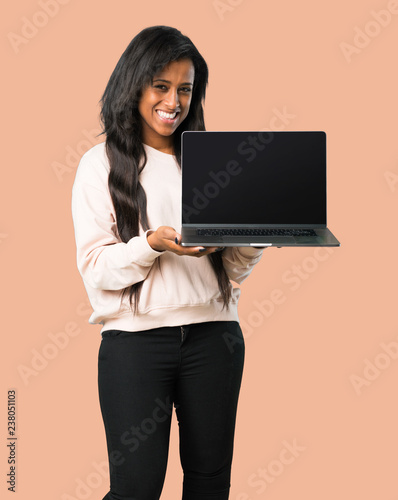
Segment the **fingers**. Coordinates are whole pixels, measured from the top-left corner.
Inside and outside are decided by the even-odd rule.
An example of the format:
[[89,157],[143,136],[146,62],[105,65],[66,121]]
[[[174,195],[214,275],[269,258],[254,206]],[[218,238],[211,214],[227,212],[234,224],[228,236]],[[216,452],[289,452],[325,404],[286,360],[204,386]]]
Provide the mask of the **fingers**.
[[212,253],[218,251],[218,247],[195,247],[198,248],[200,253],[202,254],[206,254]]
[[202,246],[194,247],[186,247],[180,245],[181,239],[181,234],[178,238],[176,235],[172,251],[174,251],[179,255],[187,255],[199,257],[224,250],[225,247],[200,247]]
[[181,238],[181,234],[180,234],[176,232],[175,235],[175,236],[174,240],[176,245],[180,245]]
[[189,247],[181,246],[182,235],[173,228],[167,226],[168,231],[167,232],[167,245],[169,250],[179,255],[187,255],[199,257],[210,254],[210,253],[222,251],[226,247],[204,247],[200,246],[196,247]]
[[223,250],[226,247],[204,247],[200,246],[194,247],[189,247],[181,246],[182,235],[176,231],[173,227],[167,226],[160,226],[157,230],[158,238],[161,242],[162,248],[169,251],[176,253],[178,255],[187,255],[199,257]]
[[195,255],[193,256],[199,257],[222,251],[226,247],[184,247],[189,251],[185,254],[191,255]]

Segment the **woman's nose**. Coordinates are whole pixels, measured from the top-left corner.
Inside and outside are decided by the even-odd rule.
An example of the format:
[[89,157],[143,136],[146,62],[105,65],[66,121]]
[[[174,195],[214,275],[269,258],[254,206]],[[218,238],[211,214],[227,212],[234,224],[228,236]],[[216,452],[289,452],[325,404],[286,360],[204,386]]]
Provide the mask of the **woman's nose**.
[[174,109],[178,108],[179,105],[178,92],[171,89],[170,90],[167,94],[164,100],[165,103],[169,108],[174,110]]

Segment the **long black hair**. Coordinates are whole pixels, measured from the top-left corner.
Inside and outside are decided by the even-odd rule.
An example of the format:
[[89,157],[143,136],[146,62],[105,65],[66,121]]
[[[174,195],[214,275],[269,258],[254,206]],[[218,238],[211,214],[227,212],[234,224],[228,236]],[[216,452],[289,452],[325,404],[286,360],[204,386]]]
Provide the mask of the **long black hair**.
[[[110,165],[108,184],[110,193],[116,214],[117,229],[121,240],[126,243],[133,237],[139,235],[139,223],[145,231],[149,229],[147,214],[147,203],[145,191],[139,181],[139,176],[146,164],[147,159],[142,140],[142,127],[138,104],[143,90],[168,63],[189,57],[194,66],[194,82],[189,113],[173,134],[174,150],[177,161],[181,169],[181,133],[186,130],[205,130],[202,102],[205,98],[206,87],[208,82],[208,69],[207,64],[190,39],[175,28],[164,26],[155,26],[144,29],[134,37],[120,58],[110,78],[100,102],[101,107],[100,116],[104,131],[100,135],[106,134],[106,151]],[[208,255],[217,277],[219,289],[222,296],[224,305],[228,309],[231,296],[231,285],[223,265],[221,253],[217,252]],[[136,314],[143,280],[122,290],[122,298],[128,294],[131,309],[134,296],[134,314]],[[161,255],[156,260],[160,270]]]

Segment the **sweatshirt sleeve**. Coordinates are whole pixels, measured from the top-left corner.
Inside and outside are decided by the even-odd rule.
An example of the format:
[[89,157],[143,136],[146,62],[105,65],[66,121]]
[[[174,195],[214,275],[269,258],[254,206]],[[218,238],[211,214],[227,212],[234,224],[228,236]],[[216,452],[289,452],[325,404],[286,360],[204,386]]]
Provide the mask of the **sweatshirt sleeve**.
[[224,267],[230,279],[239,284],[241,284],[250,274],[254,267],[261,259],[264,249],[257,249],[253,247],[226,247],[222,254]]
[[152,249],[147,240],[147,231],[141,236],[132,237],[127,243],[121,242],[117,235],[117,229],[112,202],[107,185],[107,174],[104,170],[102,165],[93,165],[83,156],[79,164],[72,190],[72,213],[77,251],[77,267],[84,281],[92,288],[106,290],[120,290],[145,279],[148,274],[155,259],[163,253]]

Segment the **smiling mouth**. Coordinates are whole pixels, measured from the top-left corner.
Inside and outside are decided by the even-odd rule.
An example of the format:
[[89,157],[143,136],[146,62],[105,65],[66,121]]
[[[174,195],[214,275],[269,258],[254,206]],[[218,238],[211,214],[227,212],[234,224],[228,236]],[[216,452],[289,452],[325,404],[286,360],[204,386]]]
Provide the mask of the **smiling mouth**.
[[174,121],[179,113],[179,112],[168,113],[161,110],[156,110],[157,113],[160,118],[164,121],[171,123]]

